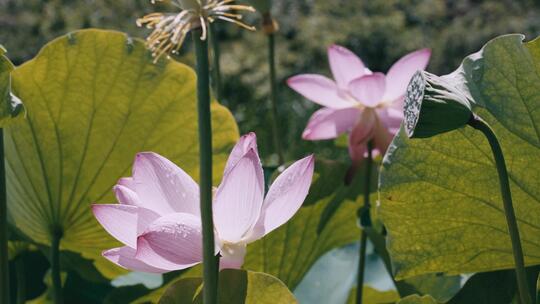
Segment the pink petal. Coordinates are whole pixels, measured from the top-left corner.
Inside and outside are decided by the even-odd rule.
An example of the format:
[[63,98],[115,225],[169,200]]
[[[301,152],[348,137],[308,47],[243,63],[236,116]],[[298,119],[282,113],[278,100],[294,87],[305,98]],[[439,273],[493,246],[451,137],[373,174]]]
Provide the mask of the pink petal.
[[419,70],[423,70],[427,67],[431,54],[431,49],[421,49],[408,54],[396,62],[389,70],[386,77],[386,91],[383,99],[386,101],[393,101],[403,96],[410,81],[415,72]]
[[235,245],[227,246],[220,251],[221,255],[220,262],[220,270],[225,269],[239,269],[242,267],[246,253],[246,244],[239,244]]
[[357,56],[351,51],[344,47],[337,45],[333,45],[328,48],[328,56],[331,69],[335,79],[339,87],[343,89],[347,89],[349,84],[353,79],[358,78],[362,76],[366,73],[366,69],[364,64],[358,56]]
[[256,226],[249,237],[250,242],[255,240],[269,233],[285,223],[295,215],[302,205],[308,193],[312,180],[314,169],[314,157],[312,155],[297,161],[287,168],[283,173],[279,175],[271,186],[264,201],[262,212]]
[[397,99],[394,100],[388,104],[388,108],[389,107],[393,109],[397,110],[403,113],[404,109],[404,102],[405,98],[406,97],[402,96]]
[[142,272],[153,273],[164,273],[169,271],[151,266],[142,261],[135,258],[136,251],[132,248],[127,246],[123,246],[125,247],[116,248],[105,251],[102,254],[105,258],[121,267],[129,270]]
[[380,73],[374,73],[372,74],[363,76],[354,80],[349,83],[349,89],[352,95],[359,101],[363,104],[368,107],[376,107],[382,100],[385,90],[386,83],[384,74]]
[[367,143],[372,139],[374,135],[376,122],[377,118],[375,113],[373,109],[368,108],[363,111],[357,124],[354,128],[349,136],[349,153],[351,158],[353,162],[357,162],[363,159],[365,154],[367,150]]
[[157,212],[162,215],[178,212],[183,213],[189,213],[197,216],[200,214],[199,203],[199,190],[198,186],[190,176],[169,160],[155,153],[149,152],[137,154],[133,170],[133,176],[135,183],[136,192],[144,206]]
[[358,118],[359,114],[359,108],[350,108],[338,110],[327,108],[322,108],[314,113],[310,119],[307,126],[302,135],[302,138],[306,140],[317,140],[332,139],[337,137],[343,133],[351,130]]
[[137,232],[137,236],[141,235],[144,231],[145,232],[150,225],[161,217],[159,214],[149,209],[141,207],[139,207],[138,210]]
[[120,204],[136,206],[142,206],[142,204],[136,192],[127,187],[123,185],[118,184],[112,188],[116,196],[118,201]]
[[134,179],[131,177],[123,177],[118,180],[117,185],[120,185],[128,188],[134,191],[136,190],[135,183]]
[[215,197],[215,201],[213,206],[215,227],[220,239],[225,242],[234,243],[240,241],[256,222],[260,215],[264,192],[264,180],[262,168],[260,161],[255,151],[252,149],[244,155],[224,178],[217,191]]
[[399,110],[394,108],[379,108],[375,110],[381,122],[383,127],[388,130],[388,132],[394,135],[399,131],[403,117],[403,110]]
[[137,251],[135,257],[151,266],[167,270],[176,270],[188,268],[202,261],[202,230],[200,218],[192,214],[184,213],[174,213],[161,217],[149,225],[144,233],[137,238]]
[[334,109],[342,109],[356,106],[358,104],[347,95],[344,91],[338,88],[335,82],[321,75],[309,74],[304,74],[289,78],[287,82],[291,88],[308,99],[320,105]]
[[384,155],[394,136],[382,123],[383,122],[379,121],[376,124],[373,137],[373,141],[376,154],[375,152],[374,156],[378,154]]
[[137,233],[137,229],[138,207],[125,205],[115,204],[110,205],[108,204],[96,204],[91,206],[94,215],[98,221],[104,228],[107,232],[121,242],[133,248],[136,246]]
[[224,171],[224,175],[227,175],[234,166],[248,151],[252,149],[257,153],[257,142],[256,133],[251,132],[242,136],[234,147],[229,157]]

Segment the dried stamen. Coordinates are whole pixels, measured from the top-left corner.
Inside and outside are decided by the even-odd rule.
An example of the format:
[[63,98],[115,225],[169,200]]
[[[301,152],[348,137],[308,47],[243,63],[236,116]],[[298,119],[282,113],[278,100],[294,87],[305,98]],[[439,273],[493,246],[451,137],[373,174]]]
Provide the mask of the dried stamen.
[[[152,13],[138,19],[136,22],[139,27],[143,26],[154,30],[147,38],[147,45],[155,58],[155,63],[163,55],[167,53],[174,53],[178,52],[182,45],[188,32],[195,28],[201,27],[202,31],[200,39],[205,40],[208,35],[208,23],[211,23],[219,19],[224,21],[233,23],[247,30],[254,31],[255,27],[249,25],[241,21],[244,17],[235,11],[242,11],[255,12],[254,8],[250,6],[237,4],[231,4],[235,0],[224,0],[220,1],[214,0],[205,1],[197,0],[194,2],[194,6],[199,5],[199,8],[182,9],[182,1],[175,0],[173,4],[183,10],[175,15],[167,15],[160,13]],[[161,2],[163,0],[151,0],[151,3]]]

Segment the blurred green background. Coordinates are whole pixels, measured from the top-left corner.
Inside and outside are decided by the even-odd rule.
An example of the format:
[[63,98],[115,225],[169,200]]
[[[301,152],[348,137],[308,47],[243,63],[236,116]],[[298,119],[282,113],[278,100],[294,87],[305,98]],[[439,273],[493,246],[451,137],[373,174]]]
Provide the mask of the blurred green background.
[[[342,44],[357,53],[372,70],[386,72],[392,63],[408,52],[425,47],[433,48],[433,55],[428,70],[437,74],[454,71],[464,56],[476,51],[490,39],[499,34],[522,32],[530,41],[540,33],[540,0],[368,0],[273,0],[274,14],[281,27],[277,40],[278,71],[280,94],[279,116],[282,142],[290,160],[314,151],[326,157],[347,159],[346,149],[335,149],[332,142],[306,142],[299,139],[309,117],[318,107],[288,89],[284,81],[290,76],[300,73],[321,73],[330,75],[325,49],[332,43]],[[34,56],[45,43],[58,36],[80,28],[96,27],[124,31],[135,37],[144,38],[148,30],[136,28],[135,19],[154,10],[174,12],[174,8],[165,2],[156,8],[147,0],[0,0],[0,43],[7,47],[10,58],[18,65]],[[269,91],[266,60],[266,37],[260,32],[249,32],[223,22],[219,29],[222,53],[221,61],[225,95],[221,102],[229,107],[235,115],[242,133],[254,131],[258,134],[261,152],[268,165],[278,161],[273,152],[268,95]],[[245,19],[249,23],[259,25],[260,17],[255,13]],[[185,56],[182,60],[190,64],[191,60]]]

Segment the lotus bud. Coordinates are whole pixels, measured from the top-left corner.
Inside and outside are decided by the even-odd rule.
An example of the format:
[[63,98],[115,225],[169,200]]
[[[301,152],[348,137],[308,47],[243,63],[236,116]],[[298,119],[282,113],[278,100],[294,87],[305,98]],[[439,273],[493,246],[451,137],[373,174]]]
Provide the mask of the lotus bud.
[[472,116],[471,99],[467,93],[460,89],[459,83],[453,75],[449,75],[440,77],[424,71],[418,71],[411,80],[408,86],[405,99],[404,110],[404,124],[407,135],[411,138],[426,138],[461,128],[467,125]]

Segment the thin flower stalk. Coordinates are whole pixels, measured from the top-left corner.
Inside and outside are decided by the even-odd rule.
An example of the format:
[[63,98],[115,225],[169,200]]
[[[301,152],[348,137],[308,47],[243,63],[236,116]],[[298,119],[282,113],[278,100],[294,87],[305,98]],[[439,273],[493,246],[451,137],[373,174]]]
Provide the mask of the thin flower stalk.
[[20,99],[11,92],[11,73],[15,67],[9,59],[5,55],[6,49],[0,44],[0,303],[10,303],[9,270],[8,243],[8,236],[7,199],[4,140],[4,127],[8,125],[12,119],[20,115],[18,114],[24,113],[24,108]]
[[279,93],[278,91],[276,71],[275,38],[275,32],[278,28],[274,26],[275,31],[272,31],[265,31],[267,35],[268,43],[268,63],[270,74],[270,92],[272,123],[273,139],[276,152],[278,156],[279,164],[282,165],[285,161],[283,148],[280,139],[280,132],[278,119],[279,115],[278,106]]
[[507,224],[512,246],[516,273],[518,286],[519,296],[522,304],[532,304],[532,302],[529,291],[522,247],[520,239],[520,235],[514,210],[508,174],[503,152],[496,135],[490,126],[484,121],[478,117],[473,115],[469,123],[470,126],[482,132],[485,136],[489,143],[494,157],[499,178],[500,187]]
[[0,293],[1,291],[0,299],[2,303],[9,303],[9,276],[8,269],[9,271],[8,254],[8,235],[7,212],[6,182],[5,174],[4,151],[4,140],[3,129],[0,127],[0,285]]
[[56,227],[52,228],[51,235],[50,259],[51,269],[51,273],[53,289],[53,299],[55,304],[63,304],[64,301],[61,278],[60,257],[60,242],[63,235],[62,230]]
[[220,62],[221,58],[220,43],[217,29],[215,23],[211,23],[209,29],[210,27],[210,37],[212,49],[213,57],[212,55],[213,60],[212,73],[212,80],[214,88],[215,97],[216,97],[218,101],[223,102],[222,97],[222,91],[223,87],[222,86],[221,67]]
[[208,46],[206,41],[197,37],[204,34],[203,29],[198,29],[194,31],[193,41],[195,46],[197,78],[198,116],[200,160],[200,210],[202,222],[203,252],[203,278],[204,282],[203,293],[203,297],[204,303],[217,303],[218,273],[218,264],[214,246],[215,242],[214,237],[214,229],[212,209],[212,136],[211,121],[210,98],[208,50]]
[[156,63],[163,55],[178,53],[184,42],[188,32],[193,31],[193,40],[195,48],[197,80],[198,114],[200,161],[200,211],[203,249],[203,300],[205,304],[212,304],[217,303],[218,272],[219,259],[216,255],[214,233],[214,223],[212,209],[212,139],[210,101],[210,85],[207,38],[209,34],[208,25],[218,20],[230,22],[249,30],[254,30],[254,28],[242,22],[242,15],[236,12],[248,11],[253,13],[255,9],[250,6],[235,4],[233,0],[173,0],[172,4],[181,10],[175,14],[152,13],[137,20],[137,25],[146,27],[153,30],[146,40],[147,46],[150,50]]
[[373,143],[371,140],[368,144],[367,154],[365,162],[366,168],[364,181],[365,181],[363,192],[364,192],[364,206],[358,210],[359,221],[362,231],[360,241],[359,262],[357,282],[356,303],[361,304],[363,303],[363,290],[365,274],[367,240],[368,236],[365,229],[371,227],[371,220],[370,211],[371,205],[370,201],[371,185],[373,155]]

